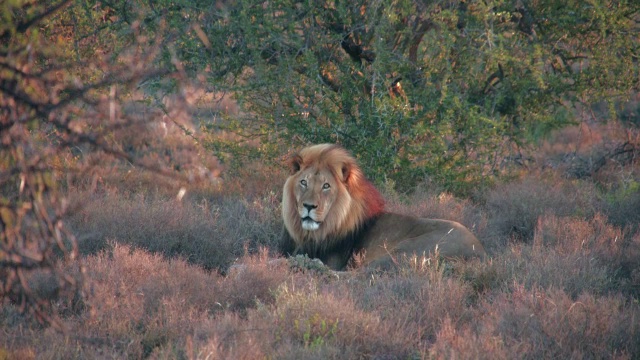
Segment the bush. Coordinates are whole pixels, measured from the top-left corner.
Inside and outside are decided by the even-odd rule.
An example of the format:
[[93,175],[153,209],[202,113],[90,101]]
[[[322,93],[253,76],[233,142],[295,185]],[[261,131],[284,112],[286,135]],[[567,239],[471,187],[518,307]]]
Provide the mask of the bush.
[[517,351],[520,357],[526,359],[555,358],[607,358],[611,357],[634,358],[640,354],[640,329],[634,319],[639,315],[637,307],[618,297],[605,297],[597,298],[586,293],[575,300],[561,291],[553,290],[545,291],[537,289],[527,290],[516,285],[511,295],[505,294],[496,299],[495,303],[487,304],[490,308],[488,313],[496,327],[496,331],[510,351]]
[[[590,221],[572,218],[560,218],[553,216],[544,216],[540,218],[534,238],[534,245],[540,249],[551,248],[560,255],[577,256],[589,259],[593,264],[593,270],[606,265],[612,284],[616,290],[636,296],[640,293],[640,274],[638,270],[640,266],[640,232],[633,233],[628,230],[626,231],[608,223],[607,218],[600,214],[596,214]],[[593,289],[594,293],[598,293],[597,289]]]
[[597,214],[590,220],[550,215],[542,215],[537,223],[532,244],[512,244],[507,251],[495,254],[491,260],[482,263],[462,262],[457,264],[454,273],[464,281],[469,282],[475,291],[481,295],[488,293],[507,291],[506,285],[517,282],[529,289],[540,288],[546,289],[551,288],[561,289],[574,299],[584,293],[596,295],[620,293],[637,297],[638,281],[638,256],[640,252],[640,235],[627,233],[607,222],[606,217]]
[[255,253],[261,245],[272,249],[281,235],[281,222],[278,207],[280,202],[272,193],[252,201],[242,198],[221,198],[215,203],[204,200],[198,201],[179,201],[175,199],[154,195],[146,196],[142,194],[131,195],[116,193],[99,195],[81,192],[70,196],[82,199],[83,207],[68,220],[70,225],[78,234],[85,234],[78,239],[80,251],[85,254],[95,253],[107,247],[109,240],[127,244],[171,257],[179,256],[207,269],[225,270],[236,259],[242,256],[246,248]]
[[595,213],[594,206],[592,202],[596,191],[588,183],[572,182],[556,178],[541,180],[535,177],[527,177],[522,180],[498,186],[487,194],[486,204],[488,215],[491,220],[488,225],[490,232],[497,238],[504,240],[514,240],[528,243],[532,242],[535,229],[538,219],[541,215],[550,214],[561,216],[574,216],[589,217]]
[[619,297],[597,297],[585,294],[574,300],[561,291],[534,289],[528,290],[516,284],[510,293],[503,293],[493,300],[484,302],[476,315],[482,314],[483,321],[475,326],[460,326],[450,320],[446,320],[429,355],[434,358],[457,358],[508,359],[514,356],[524,359],[559,358],[614,358],[631,359],[640,355],[640,328],[637,324],[638,307]]
[[607,192],[602,196],[603,200],[602,210],[613,224],[622,227],[627,227],[633,230],[640,229],[640,174],[638,174],[635,179],[631,179],[623,182],[618,182],[617,185]]

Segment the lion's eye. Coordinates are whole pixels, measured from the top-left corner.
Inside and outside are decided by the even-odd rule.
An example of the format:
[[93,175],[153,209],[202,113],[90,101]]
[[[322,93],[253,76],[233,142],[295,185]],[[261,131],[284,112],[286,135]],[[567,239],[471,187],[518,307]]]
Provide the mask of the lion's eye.
[[307,185],[307,181],[303,179],[303,180],[300,181],[300,184],[304,187],[308,186]]
[[325,190],[330,188],[331,187],[329,183],[325,183],[323,186],[323,190],[324,188]]

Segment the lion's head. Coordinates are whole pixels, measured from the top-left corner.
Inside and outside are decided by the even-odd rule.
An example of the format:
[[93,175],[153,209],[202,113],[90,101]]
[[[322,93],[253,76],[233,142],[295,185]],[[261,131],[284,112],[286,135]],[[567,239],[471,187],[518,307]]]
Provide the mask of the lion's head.
[[321,144],[305,148],[291,158],[292,175],[286,181],[283,191],[283,217],[286,229],[298,246],[314,251],[327,248],[343,240],[370,219],[382,213],[384,205],[382,197],[372,184],[367,181],[353,156],[340,146],[329,144]]

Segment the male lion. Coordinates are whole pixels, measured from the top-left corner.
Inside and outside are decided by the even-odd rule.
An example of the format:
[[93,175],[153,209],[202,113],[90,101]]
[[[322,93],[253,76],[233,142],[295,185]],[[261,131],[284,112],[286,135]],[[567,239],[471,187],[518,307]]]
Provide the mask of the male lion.
[[282,253],[291,255],[306,254],[312,258],[318,258],[333,270],[343,270],[354,254],[362,254],[361,265],[368,269],[391,268],[399,256],[416,254],[420,255],[438,252],[443,257],[454,258],[485,257],[485,251],[478,239],[463,225],[452,221],[420,218],[385,212],[383,198],[374,186],[366,179],[353,156],[340,146],[329,144],[321,144],[305,148],[292,157],[292,174],[286,181],[283,191],[282,211],[285,228],[280,248]]

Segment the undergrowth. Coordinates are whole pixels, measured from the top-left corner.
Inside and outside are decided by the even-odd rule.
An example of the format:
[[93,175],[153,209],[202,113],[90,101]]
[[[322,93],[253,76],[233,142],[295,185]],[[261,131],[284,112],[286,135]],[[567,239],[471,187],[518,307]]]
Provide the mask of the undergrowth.
[[[382,273],[351,272],[349,276],[334,276],[281,262],[270,262],[281,231],[279,188],[250,177],[227,180],[234,191],[189,189],[186,196],[177,200],[175,189],[164,191],[127,191],[125,183],[98,191],[69,187],[69,198],[77,211],[65,220],[77,234],[87,281],[84,300],[55,303],[66,332],[45,328],[21,314],[11,302],[0,306],[0,358],[41,359],[78,358],[229,359],[333,359],[356,358],[397,359],[433,358],[438,359],[640,358],[640,243],[637,171],[627,166],[624,178],[619,171],[599,172],[597,177],[577,179],[564,169],[541,170],[475,195],[473,200],[459,199],[425,185],[401,195],[387,188],[388,210],[419,216],[445,218],[462,222],[478,236],[490,255],[486,260],[455,261],[418,257],[403,259],[397,269]],[[47,291],[46,281],[31,280],[36,291]],[[232,263],[244,264],[242,271],[228,271]],[[282,179],[279,173],[263,175],[263,179]],[[248,189],[245,197],[240,186],[244,181]],[[68,274],[79,270],[69,263]]]

